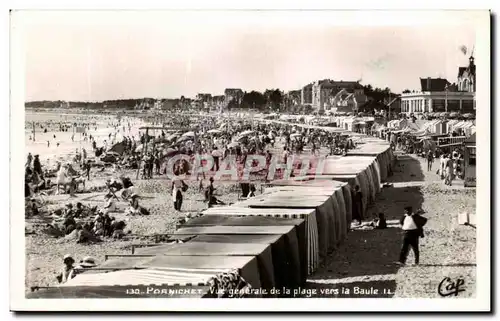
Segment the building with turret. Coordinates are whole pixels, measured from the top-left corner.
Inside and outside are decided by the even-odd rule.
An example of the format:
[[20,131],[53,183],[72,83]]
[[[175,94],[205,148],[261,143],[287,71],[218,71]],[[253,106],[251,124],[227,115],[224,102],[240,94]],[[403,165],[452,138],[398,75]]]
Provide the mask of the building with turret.
[[459,67],[459,70],[457,80],[458,91],[471,92],[476,92],[476,67],[474,62],[474,58],[472,55],[469,59],[469,65],[466,67]]
[[475,103],[476,79],[476,67],[472,55],[469,59],[469,65],[465,67],[459,67],[456,84],[451,84],[448,80],[440,78],[420,78],[420,90],[408,92],[401,94],[401,111],[407,115],[414,114],[419,114],[429,112],[449,112],[470,113],[474,113],[476,108]]

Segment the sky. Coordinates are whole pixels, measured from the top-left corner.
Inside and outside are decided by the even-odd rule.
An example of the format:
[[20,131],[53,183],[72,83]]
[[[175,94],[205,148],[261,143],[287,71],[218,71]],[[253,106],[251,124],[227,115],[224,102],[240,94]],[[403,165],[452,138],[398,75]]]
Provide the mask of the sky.
[[475,46],[476,38],[475,20],[463,14],[458,17],[428,16],[392,14],[388,16],[364,15],[348,19],[343,16],[332,16],[327,12],[295,12],[282,14],[274,12],[162,12],[105,11],[101,12],[46,12],[20,15],[13,21],[24,44],[25,101],[42,100],[98,101],[104,100],[148,97],[159,98],[193,97],[198,93],[223,94],[225,88],[241,88],[246,91],[276,88],[286,91],[299,89],[309,83],[319,79],[348,80],[383,88],[388,87],[395,93],[406,89],[418,89],[420,77],[443,77],[455,83],[459,67],[468,64],[468,57],[459,50],[464,45],[470,50]]

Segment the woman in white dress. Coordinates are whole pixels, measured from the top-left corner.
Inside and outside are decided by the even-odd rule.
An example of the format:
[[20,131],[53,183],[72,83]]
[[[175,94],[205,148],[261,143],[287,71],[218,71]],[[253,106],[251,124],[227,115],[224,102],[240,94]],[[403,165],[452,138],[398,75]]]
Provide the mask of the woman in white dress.
[[445,162],[445,155],[440,155],[440,161],[439,174],[441,179],[444,179]]
[[56,195],[60,193],[59,192],[60,185],[63,185],[64,190],[65,189],[68,182],[67,181],[67,166],[68,165],[64,164],[59,169],[57,173],[56,180],[57,188]]

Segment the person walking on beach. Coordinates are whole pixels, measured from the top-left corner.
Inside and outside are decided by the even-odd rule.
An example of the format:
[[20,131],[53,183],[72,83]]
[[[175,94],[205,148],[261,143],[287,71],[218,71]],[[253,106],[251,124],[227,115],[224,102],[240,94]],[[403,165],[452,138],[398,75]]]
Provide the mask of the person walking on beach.
[[424,236],[423,231],[423,227],[426,223],[427,219],[423,217],[418,214],[413,213],[411,205],[405,208],[405,213],[401,219],[400,218],[400,223],[402,227],[403,233],[402,247],[400,252],[399,263],[403,265],[405,264],[409,252],[409,248],[412,247],[414,253],[415,259],[415,264],[418,265],[419,263],[419,238]]
[[85,176],[86,176],[88,181],[90,181],[90,173],[91,167],[90,160],[87,160],[84,164],[83,168],[85,172]]
[[50,141],[47,141],[47,147],[50,147]]
[[429,150],[427,154],[427,170],[430,171],[432,170],[432,166],[433,164],[434,158],[433,154],[431,150]]
[[445,170],[445,155],[441,154],[439,160],[439,169],[438,173],[441,179],[443,180],[445,176],[444,174]]
[[159,155],[157,154],[154,159],[154,162],[156,170],[156,175],[160,176],[161,174],[160,167],[161,169],[161,161]]
[[180,172],[177,168],[174,172],[175,177],[172,182],[172,196],[174,205],[174,209],[181,212],[181,208],[183,200],[183,191],[187,190],[187,185],[182,179],[178,178]]
[[444,181],[445,185],[451,186],[452,184],[452,171],[453,167],[452,163],[453,163],[450,155],[449,154],[445,156],[444,163],[444,171],[445,179]]

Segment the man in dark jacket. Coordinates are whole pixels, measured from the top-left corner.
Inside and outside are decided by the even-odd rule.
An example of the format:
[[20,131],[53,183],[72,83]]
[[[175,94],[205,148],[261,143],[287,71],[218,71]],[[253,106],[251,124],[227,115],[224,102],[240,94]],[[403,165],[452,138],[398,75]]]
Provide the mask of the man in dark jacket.
[[419,264],[419,238],[424,236],[423,231],[423,227],[426,223],[427,219],[418,214],[413,213],[411,205],[410,207],[405,207],[405,213],[400,220],[401,225],[404,233],[403,238],[403,242],[400,254],[399,263],[405,264],[409,251],[409,247],[411,246],[414,252],[415,258],[415,264]]
[[37,155],[34,155],[33,166],[33,170],[36,174],[37,172],[43,179],[43,174],[41,165],[38,153]]
[[429,150],[427,154],[427,163],[428,171],[431,171],[432,170],[432,166],[434,161],[434,156],[431,150]]

